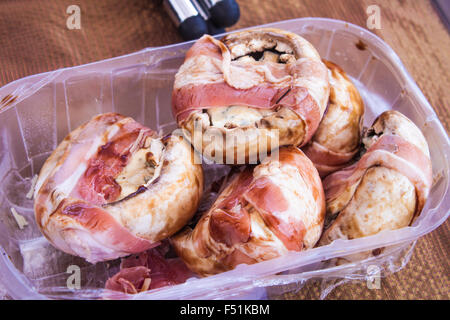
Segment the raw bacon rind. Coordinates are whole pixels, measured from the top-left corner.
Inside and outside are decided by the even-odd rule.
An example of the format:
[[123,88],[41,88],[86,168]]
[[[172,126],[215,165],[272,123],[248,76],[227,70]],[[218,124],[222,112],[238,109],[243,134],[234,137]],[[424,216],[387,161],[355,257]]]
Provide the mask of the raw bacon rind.
[[231,179],[230,183],[221,193],[211,208],[199,221],[193,230],[188,227],[170,239],[177,253],[191,270],[203,276],[214,274],[229,270],[242,263],[251,264],[280,256],[291,250],[299,251],[313,247],[318,240],[322,230],[325,212],[325,198],[319,175],[310,160],[296,147],[284,147],[279,150],[278,160],[274,155],[267,158],[259,165],[253,168],[248,167]]
[[135,151],[142,147],[142,141],[149,139],[159,139],[154,132],[131,119],[117,114],[110,113],[97,116],[90,121],[71,132],[55,150],[42,167],[35,189],[35,216],[38,226],[49,241],[58,248],[70,254],[80,256],[93,263],[108,260],[143,251],[158,245],[159,241],[181,229],[193,215],[199,202],[203,186],[203,175],[200,165],[195,165],[192,158],[193,152],[191,146],[180,137],[172,136],[166,139],[160,175],[148,185],[139,187],[137,192],[119,200],[120,188],[115,179],[133,156]]
[[306,155],[312,160],[319,172],[322,178],[331,173],[349,165],[349,163],[358,152],[360,147],[364,110],[364,103],[357,89],[340,67],[329,61],[323,60],[330,72],[330,96],[326,113],[323,117],[318,129],[311,140],[303,149]]

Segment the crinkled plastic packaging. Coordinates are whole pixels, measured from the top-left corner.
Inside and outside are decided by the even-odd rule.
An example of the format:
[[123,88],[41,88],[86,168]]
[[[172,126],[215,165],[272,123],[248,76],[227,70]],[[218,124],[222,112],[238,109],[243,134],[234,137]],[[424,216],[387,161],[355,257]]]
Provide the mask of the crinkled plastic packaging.
[[[0,88],[0,293],[15,299],[34,299],[49,298],[72,299],[122,298],[145,299],[182,299],[269,298],[285,292],[299,290],[306,281],[314,278],[321,287],[322,299],[337,285],[350,280],[372,280],[374,273],[383,276],[399,270],[408,262],[416,240],[436,228],[445,221],[449,214],[450,200],[448,196],[450,147],[448,137],[433,110],[397,56],[388,45],[369,31],[342,21],[317,18],[304,18],[275,23],[268,25],[298,33],[310,41],[317,49],[323,58],[337,63],[351,76],[360,91],[366,106],[365,126],[369,126],[377,115],[388,109],[398,110],[411,119],[423,132],[428,142],[432,159],[434,183],[425,207],[412,226],[392,231],[384,231],[369,237],[352,240],[338,240],[329,245],[300,252],[291,252],[286,256],[252,265],[240,265],[232,271],[205,278],[192,278],[183,284],[161,288],[133,295],[103,292],[105,281],[119,270],[119,260],[92,265],[79,258],[68,255],[52,247],[39,231],[34,220],[33,200],[26,197],[34,177],[57,144],[72,130],[96,114],[113,111],[129,116],[155,130],[167,133],[176,128],[170,105],[174,76],[192,42],[142,50],[131,54],[86,65],[58,70],[21,79]],[[206,177],[205,189],[230,170],[225,166],[204,164]],[[343,264],[335,263],[340,258],[378,249],[385,248],[376,256]]]

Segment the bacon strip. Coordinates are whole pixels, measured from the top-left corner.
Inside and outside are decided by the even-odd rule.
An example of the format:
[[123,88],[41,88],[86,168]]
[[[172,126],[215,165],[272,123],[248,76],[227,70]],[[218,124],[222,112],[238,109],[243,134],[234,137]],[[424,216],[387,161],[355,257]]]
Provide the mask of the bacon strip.
[[99,243],[104,243],[104,245],[112,249],[119,250],[125,252],[140,252],[156,245],[147,240],[135,236],[125,228],[118,223],[108,212],[97,206],[76,199],[66,198],[57,209],[52,213],[53,219],[70,217],[71,222],[77,222],[86,231],[90,232],[93,238],[98,240]]
[[134,122],[124,124],[116,135],[106,143],[100,147],[95,157],[91,158],[88,163],[87,168],[84,174],[78,182],[71,194],[72,196],[81,198],[98,205],[115,201],[120,194],[120,186],[115,182],[115,178],[129,162],[131,152],[130,148],[143,131],[143,137],[151,136],[155,134],[153,131],[133,121]]
[[345,167],[354,157],[358,151],[357,149],[351,152],[335,152],[326,148],[314,141],[313,141],[309,144],[308,144],[304,150],[305,153],[315,165],[321,177],[325,177],[329,174],[338,170]]
[[287,201],[283,195],[281,189],[269,179],[264,177],[254,181],[254,182],[244,196],[247,201],[257,208],[268,228],[281,240],[288,250],[300,251],[303,246],[302,240],[306,231],[302,221],[295,222],[285,218],[283,214],[288,208]]
[[245,242],[249,239],[251,230],[251,221],[248,212],[246,211],[242,202],[242,195],[248,188],[253,179],[252,171],[248,169],[243,172],[232,182],[231,193],[218,203],[217,207],[212,211],[209,226],[211,234],[215,241],[224,243],[228,246],[231,246],[237,243]]

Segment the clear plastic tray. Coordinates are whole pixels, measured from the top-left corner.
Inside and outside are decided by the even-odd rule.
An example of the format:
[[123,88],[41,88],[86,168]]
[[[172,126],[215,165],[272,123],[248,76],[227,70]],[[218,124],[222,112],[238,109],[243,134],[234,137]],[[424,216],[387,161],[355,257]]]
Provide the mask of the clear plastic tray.
[[[117,271],[118,261],[92,265],[54,249],[42,236],[35,224],[31,200],[25,197],[31,185],[31,178],[38,173],[44,161],[68,132],[98,113],[113,111],[127,115],[152,128],[166,133],[176,128],[170,106],[171,93],[174,76],[192,42],[157,48],[150,48],[131,54],[90,64],[36,75],[15,81],[0,89],[0,281],[12,298],[99,298],[106,279]],[[132,297],[150,299],[263,298],[282,284],[285,290],[297,290],[307,279],[321,279],[325,295],[331,288],[347,280],[367,278],[366,268],[370,265],[380,266],[382,273],[396,271],[405,265],[412,250],[414,241],[442,224],[449,215],[450,200],[448,196],[450,147],[447,135],[433,110],[397,56],[387,44],[370,32],[354,25],[341,21],[317,18],[303,18],[266,25],[295,32],[308,39],[318,50],[322,57],[338,64],[354,79],[365,101],[366,109],[365,125],[370,125],[375,116],[388,109],[398,110],[413,120],[423,132],[429,144],[433,166],[434,182],[430,196],[422,213],[413,226],[393,231],[385,231],[373,236],[354,240],[339,240],[327,246],[301,252],[292,252],[286,256],[252,265],[241,265],[232,271],[201,279],[190,279],[187,283],[146,292]],[[388,248],[380,256],[345,265],[329,267],[328,259],[380,248]],[[69,275],[66,270],[71,264],[81,267],[81,290],[69,290],[66,285]],[[27,220],[29,225],[20,230],[11,213],[12,207]]]

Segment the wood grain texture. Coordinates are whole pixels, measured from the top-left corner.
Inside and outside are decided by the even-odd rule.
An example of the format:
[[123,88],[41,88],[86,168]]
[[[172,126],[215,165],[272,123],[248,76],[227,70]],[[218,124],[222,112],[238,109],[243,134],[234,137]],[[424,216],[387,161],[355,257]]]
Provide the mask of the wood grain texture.
[[[161,0],[76,0],[81,9],[81,30],[67,30],[66,25],[66,8],[75,2],[71,0],[1,0],[0,8],[0,85],[33,74],[86,63],[122,55],[145,48],[181,42],[181,38],[161,6]],[[344,20],[366,28],[367,17],[366,10],[369,5],[377,4],[381,9],[381,29],[373,31],[388,43],[399,56],[435,110],[448,132],[450,123],[450,112],[448,103],[450,99],[449,80],[449,70],[450,36],[429,0],[238,0],[241,10],[241,19],[231,30],[300,17],[325,17]],[[329,295],[330,299],[449,299],[449,221],[419,240],[409,264],[401,271],[384,279],[380,290],[368,290],[364,282],[340,286]],[[315,283],[308,283],[302,290],[270,298],[301,299],[318,299],[320,287]]]

